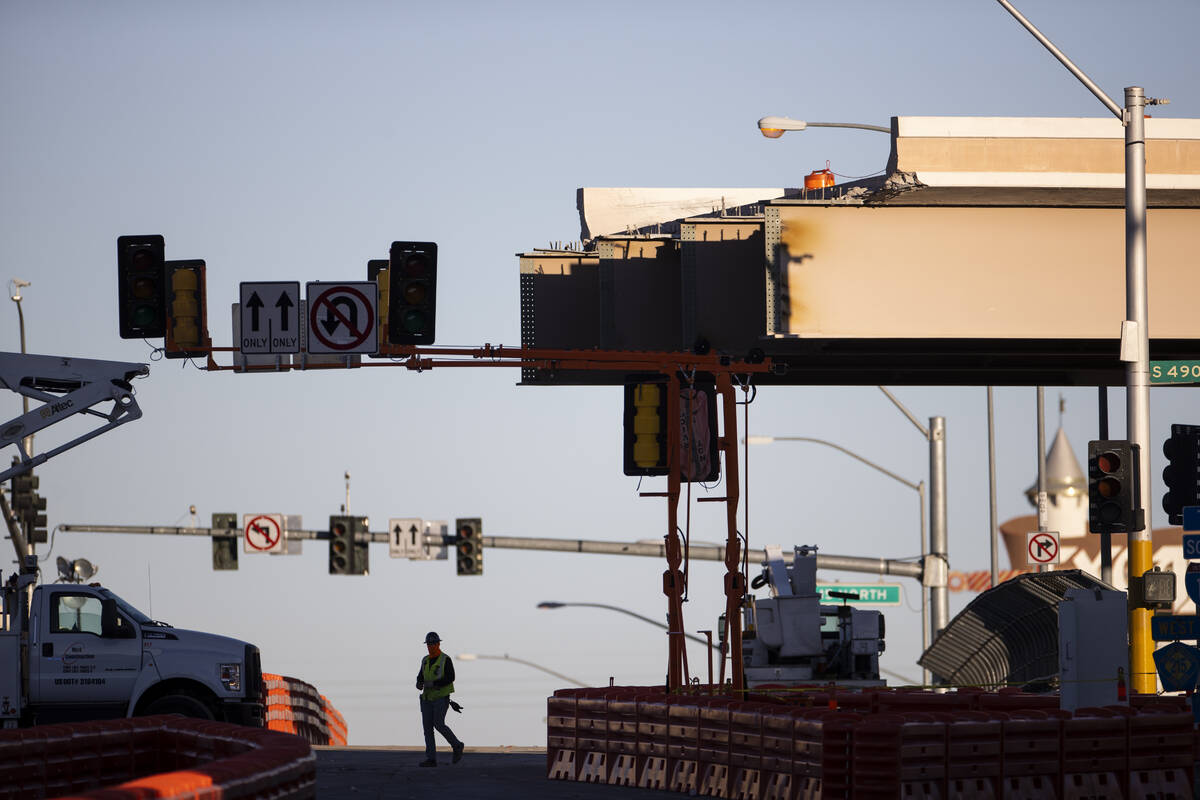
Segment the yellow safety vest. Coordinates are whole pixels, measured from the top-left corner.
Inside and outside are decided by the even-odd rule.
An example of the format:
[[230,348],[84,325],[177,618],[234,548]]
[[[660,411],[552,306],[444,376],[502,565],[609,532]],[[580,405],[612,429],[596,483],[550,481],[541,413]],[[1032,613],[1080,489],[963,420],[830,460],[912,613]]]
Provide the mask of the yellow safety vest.
[[422,697],[426,702],[447,697],[455,690],[452,684],[439,688],[432,688],[433,683],[443,676],[446,654],[441,652],[432,662],[428,656],[423,657],[421,668],[424,688]]

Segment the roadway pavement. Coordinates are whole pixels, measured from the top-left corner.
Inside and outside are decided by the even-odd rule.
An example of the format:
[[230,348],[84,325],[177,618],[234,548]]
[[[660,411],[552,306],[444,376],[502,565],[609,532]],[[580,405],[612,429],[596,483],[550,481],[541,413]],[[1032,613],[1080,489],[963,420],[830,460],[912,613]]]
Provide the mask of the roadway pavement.
[[551,781],[546,778],[546,749],[532,747],[468,748],[459,764],[450,764],[450,751],[440,752],[436,769],[417,766],[424,758],[423,747],[314,747],[317,757],[317,796],[323,800],[330,798],[420,800],[442,797],[458,800],[499,800],[507,798],[536,798],[540,800],[647,800],[684,796],[679,793],[568,781]]

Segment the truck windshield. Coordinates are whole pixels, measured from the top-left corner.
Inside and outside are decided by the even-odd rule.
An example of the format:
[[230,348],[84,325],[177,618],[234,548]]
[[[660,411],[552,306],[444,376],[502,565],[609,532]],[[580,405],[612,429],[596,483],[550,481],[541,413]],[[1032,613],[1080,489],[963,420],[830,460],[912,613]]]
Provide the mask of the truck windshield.
[[111,591],[105,588],[98,588],[98,592],[104,597],[115,601],[118,607],[123,613],[131,618],[140,625],[152,625],[152,620]]

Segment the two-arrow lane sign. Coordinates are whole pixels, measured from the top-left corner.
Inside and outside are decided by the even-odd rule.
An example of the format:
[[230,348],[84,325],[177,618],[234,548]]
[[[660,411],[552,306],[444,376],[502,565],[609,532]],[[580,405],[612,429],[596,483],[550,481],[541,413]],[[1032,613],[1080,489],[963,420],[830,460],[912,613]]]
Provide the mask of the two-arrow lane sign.
[[239,348],[243,354],[273,354],[296,353],[300,352],[299,322],[298,318],[299,282],[242,282],[240,286],[241,320]]

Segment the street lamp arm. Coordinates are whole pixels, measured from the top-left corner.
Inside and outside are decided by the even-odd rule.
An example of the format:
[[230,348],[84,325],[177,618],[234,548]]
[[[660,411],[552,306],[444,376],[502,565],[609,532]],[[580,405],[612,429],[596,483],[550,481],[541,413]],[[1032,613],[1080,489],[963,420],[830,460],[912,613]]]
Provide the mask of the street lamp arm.
[[[657,620],[617,606],[597,603],[577,602],[545,602],[538,605],[543,608],[556,608],[569,606],[599,608],[619,612],[635,618],[639,620],[669,631],[669,626]],[[682,635],[688,638],[708,646],[708,639],[686,632]],[[713,649],[717,649],[717,645],[712,645]]]
[[1124,121],[1124,110],[1113,100],[1042,33],[1007,0],[997,0],[1001,5],[1023,26],[1120,120]]
[[773,441],[798,441],[819,444],[835,449],[853,458],[883,474],[901,483],[918,492],[922,491],[922,485],[911,481],[838,444],[818,438],[793,436],[774,436],[769,438]]
[[480,654],[460,654],[458,659],[463,660],[485,659],[492,660],[501,660],[510,661],[522,664],[546,673],[580,687],[587,687],[584,683],[565,675],[533,662],[510,656],[507,653],[501,656]]
[[905,406],[885,387],[880,384],[879,388],[891,401],[918,429],[924,438],[929,439],[930,435],[929,431],[926,427],[922,425],[912,412]]
[[888,127],[867,124],[853,123],[812,122],[807,122],[808,127],[850,128],[874,131],[892,134],[892,129]]

